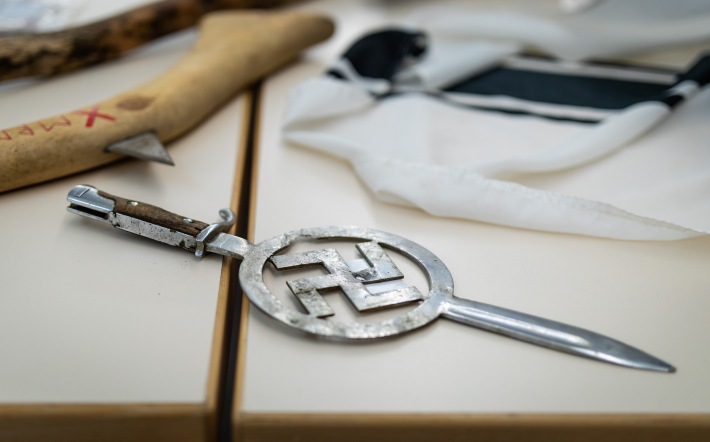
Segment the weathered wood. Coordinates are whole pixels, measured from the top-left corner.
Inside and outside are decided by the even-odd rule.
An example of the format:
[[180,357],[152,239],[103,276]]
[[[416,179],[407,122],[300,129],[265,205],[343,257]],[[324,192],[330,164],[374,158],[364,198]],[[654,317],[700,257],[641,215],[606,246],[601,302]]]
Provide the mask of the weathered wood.
[[105,404],[64,404],[0,405],[0,441],[17,442],[38,442],[42,441],[63,442],[121,442],[125,441],[146,442],[213,442],[215,439],[208,439],[208,411],[203,404]]
[[292,413],[274,414],[242,413],[233,429],[234,440],[245,442],[272,442],[288,440],[299,440],[313,442],[325,442],[335,440],[342,442],[357,442],[404,441],[408,442],[449,441],[476,441],[499,442],[515,441],[536,442],[566,441],[585,442],[603,441],[608,442],[640,441],[651,442],[704,442],[710,439],[710,416],[706,414],[568,414],[459,414],[382,414]]
[[115,202],[114,213],[125,215],[189,235],[196,236],[199,232],[208,227],[207,223],[191,219],[191,218],[173,213],[153,205],[112,195],[99,190],[98,192],[100,196],[113,200]]
[[167,143],[189,131],[246,86],[296,58],[303,49],[329,37],[333,31],[333,23],[320,15],[292,12],[223,11],[206,15],[201,22],[200,36],[193,50],[167,72],[147,84],[92,106],[0,131],[0,192],[18,188],[87,170],[121,159],[123,155],[104,153],[104,148],[111,144],[148,131],[155,131],[161,142]]
[[9,36],[0,38],[0,81],[32,76],[49,76],[73,71],[88,66],[115,59],[129,51],[165,35],[194,26],[205,13],[216,10],[234,8],[271,7],[294,2],[292,0],[165,0],[142,6],[100,21],[55,32]]

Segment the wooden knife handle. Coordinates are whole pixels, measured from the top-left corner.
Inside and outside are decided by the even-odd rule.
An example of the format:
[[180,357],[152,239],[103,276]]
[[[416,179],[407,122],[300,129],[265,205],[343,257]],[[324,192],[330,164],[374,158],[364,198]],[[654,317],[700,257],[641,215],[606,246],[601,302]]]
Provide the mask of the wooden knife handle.
[[194,26],[204,14],[213,10],[231,8],[268,7],[294,2],[290,0],[164,0],[142,6],[100,21],[55,32],[0,37],[0,81],[8,80],[31,76],[46,76],[70,72],[84,67],[118,58],[125,53],[158,38],[174,32]]
[[329,37],[333,31],[333,23],[327,18],[313,14],[289,12],[225,11],[205,15],[200,26],[200,35],[194,48],[170,70],[147,84],[92,106],[0,131],[0,192],[6,191],[87,170],[118,160],[123,156],[102,152],[107,145],[149,131],[154,131],[163,143],[169,142],[193,128],[242,88],[296,58],[303,49]]
[[209,225],[206,223],[173,213],[159,207],[144,203],[112,195],[102,191],[98,191],[98,194],[103,197],[112,200],[115,204],[113,212],[141,220],[195,237]]

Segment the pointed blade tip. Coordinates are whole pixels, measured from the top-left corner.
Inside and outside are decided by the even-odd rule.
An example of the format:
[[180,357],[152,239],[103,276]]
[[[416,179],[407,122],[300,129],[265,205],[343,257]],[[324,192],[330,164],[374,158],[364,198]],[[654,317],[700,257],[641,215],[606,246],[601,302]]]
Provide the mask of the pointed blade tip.
[[169,156],[166,158],[162,159],[150,159],[153,161],[157,162],[171,166],[175,166],[175,164],[171,157]]
[[661,366],[655,371],[658,371],[668,373],[674,373],[677,371],[676,367],[666,363],[662,363],[665,364]]
[[173,160],[154,131],[149,131],[111,144],[105,147],[104,151],[124,155],[143,160],[153,161],[172,166],[176,165]]
[[630,359],[623,362],[619,360],[615,361],[607,361],[613,363],[631,368],[664,373],[674,373],[677,371],[676,367],[650,355],[644,360],[637,359],[635,360]]

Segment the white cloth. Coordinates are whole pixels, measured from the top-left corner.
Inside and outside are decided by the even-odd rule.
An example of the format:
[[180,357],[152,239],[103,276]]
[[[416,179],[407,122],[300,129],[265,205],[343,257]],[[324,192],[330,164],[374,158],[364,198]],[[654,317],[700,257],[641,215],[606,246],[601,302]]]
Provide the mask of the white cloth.
[[[434,215],[464,218],[516,227],[631,240],[678,240],[710,233],[710,87],[699,89],[693,83],[677,85],[676,90],[689,99],[671,112],[665,104],[650,100],[611,113],[598,124],[551,120],[528,115],[514,115],[458,107],[425,93],[406,93],[378,100],[360,84],[323,76],[306,81],[293,91],[284,124],[284,139],[298,145],[316,149],[348,160],[367,186],[382,200],[420,208]],[[525,32],[537,35],[535,25],[494,27],[495,20],[487,26],[510,31],[505,41],[482,41],[457,34],[454,42],[434,32],[426,59],[399,74],[396,89],[431,91],[457,80],[464,73],[484,71],[519,49],[515,42]],[[548,33],[550,41],[538,41],[562,55],[557,42],[579,49],[578,41]],[[474,28],[463,14],[452,14],[448,32]],[[492,98],[500,106],[505,106],[506,98]],[[435,15],[429,14],[430,21],[441,24]],[[593,53],[584,48],[575,55]]]
[[538,1],[526,2],[514,8],[499,7],[486,10],[476,6],[471,2],[444,2],[427,7],[412,15],[407,21],[413,27],[425,29],[438,39],[455,40],[483,39],[515,43],[523,47],[539,50],[557,57],[572,60],[631,55],[686,43],[707,42],[710,37],[710,3],[706,0],[601,0],[592,3],[574,13],[565,13],[557,9],[551,10]]

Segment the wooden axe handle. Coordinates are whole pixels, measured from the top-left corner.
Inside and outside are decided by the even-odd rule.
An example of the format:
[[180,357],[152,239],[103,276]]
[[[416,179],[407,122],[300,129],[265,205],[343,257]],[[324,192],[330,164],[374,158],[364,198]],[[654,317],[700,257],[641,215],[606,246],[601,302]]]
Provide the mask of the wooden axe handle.
[[291,12],[248,12],[226,11],[206,15],[201,23],[198,41],[187,55],[167,72],[147,84],[92,106],[0,131],[0,192],[18,188],[86,170],[118,160],[123,156],[103,152],[105,146],[148,131],[154,131],[164,144],[190,130],[245,86],[297,57],[302,50],[329,37],[333,31],[333,23],[328,19],[319,15]]
[[220,9],[277,6],[294,2],[294,0],[163,0],[142,6],[100,21],[55,32],[0,37],[0,81],[8,80],[31,76],[47,76],[74,71],[87,66],[118,58],[123,54],[162,36],[194,26],[205,13]]

